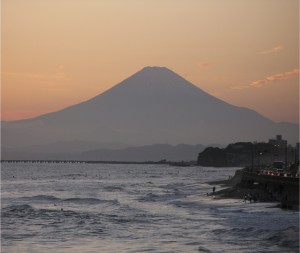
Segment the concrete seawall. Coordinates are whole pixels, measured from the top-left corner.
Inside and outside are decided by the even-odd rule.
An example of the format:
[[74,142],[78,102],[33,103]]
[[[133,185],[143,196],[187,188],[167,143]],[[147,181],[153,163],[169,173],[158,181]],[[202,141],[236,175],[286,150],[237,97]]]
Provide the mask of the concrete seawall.
[[240,184],[250,188],[255,186],[260,188],[262,190],[271,195],[274,200],[280,202],[283,208],[294,209],[299,209],[299,178],[291,177],[276,176],[266,175],[259,175],[255,173],[246,172],[242,172],[241,180]]
[[234,177],[228,180],[216,182],[212,182],[211,184],[221,184],[232,187],[220,191],[215,194],[225,197],[234,198],[243,198],[243,196],[249,193],[257,198],[260,202],[279,202],[281,207],[283,208],[299,210],[299,178],[291,177],[274,176],[266,175],[261,175],[243,170],[237,170]]

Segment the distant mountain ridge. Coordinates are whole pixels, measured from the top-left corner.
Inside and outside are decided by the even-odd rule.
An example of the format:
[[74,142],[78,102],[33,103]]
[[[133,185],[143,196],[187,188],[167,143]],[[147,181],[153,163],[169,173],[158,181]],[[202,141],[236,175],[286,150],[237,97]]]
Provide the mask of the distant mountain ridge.
[[77,140],[84,142],[110,143],[121,143],[136,146],[152,145],[158,143],[165,143],[176,145],[180,143],[193,144],[201,143],[205,145],[211,143],[225,144],[240,141],[266,140],[270,137],[280,134],[292,144],[299,140],[299,125],[286,123],[275,123],[252,110],[231,105],[210,95],[167,68],[161,67],[146,67],[105,92],[87,101],[71,106],[59,111],[43,115],[32,119],[9,122],[2,122],[2,146],[4,150],[17,148],[26,150],[27,146],[44,145],[57,142],[70,142]]
[[154,162],[163,160],[170,161],[196,161],[197,159],[198,153],[203,151],[205,147],[202,145],[193,145],[181,144],[174,146],[167,144],[153,144],[155,145],[150,145],[138,147],[130,147],[122,149],[116,150],[109,150],[105,149],[93,150],[84,152],[79,156],[81,160],[85,160],[92,161],[90,160],[111,161],[135,161],[139,162],[148,161],[154,161]]

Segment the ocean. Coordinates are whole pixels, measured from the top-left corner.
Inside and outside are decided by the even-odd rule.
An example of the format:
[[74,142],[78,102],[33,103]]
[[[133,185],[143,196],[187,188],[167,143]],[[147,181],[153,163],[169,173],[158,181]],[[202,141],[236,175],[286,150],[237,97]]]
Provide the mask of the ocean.
[[[1,163],[1,253],[42,253],[46,252],[65,253],[148,252],[185,252],[299,252],[299,213],[295,211],[286,211],[276,207],[274,203],[245,203],[241,200],[233,199],[218,199],[206,194],[212,192],[212,186],[206,182],[227,179],[239,168],[174,167],[167,165],[111,164],[61,163]],[[216,185],[216,190],[220,190],[222,186]]]

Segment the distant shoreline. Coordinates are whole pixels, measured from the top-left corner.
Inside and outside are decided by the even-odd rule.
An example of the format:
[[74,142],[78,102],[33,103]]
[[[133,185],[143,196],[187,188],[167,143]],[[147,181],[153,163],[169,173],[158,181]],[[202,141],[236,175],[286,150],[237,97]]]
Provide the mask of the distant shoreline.
[[180,162],[164,161],[166,160],[158,161],[140,161],[142,162],[136,161],[103,161],[83,160],[0,160],[0,163],[46,163],[53,164],[51,163],[64,164],[69,164],[67,163],[75,164],[151,164],[169,165],[172,166],[179,166],[183,167],[196,166],[196,162],[183,162],[185,161]]
[[0,162],[3,163],[63,163],[61,164],[68,163],[78,163],[97,164],[165,164],[168,162],[156,162],[148,161],[144,162],[126,161],[93,161],[69,160],[1,160]]

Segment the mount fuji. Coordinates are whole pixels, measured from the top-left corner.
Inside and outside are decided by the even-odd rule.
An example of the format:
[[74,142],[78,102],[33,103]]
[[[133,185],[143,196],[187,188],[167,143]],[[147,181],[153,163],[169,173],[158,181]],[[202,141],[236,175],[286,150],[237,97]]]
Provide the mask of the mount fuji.
[[[134,146],[149,145],[161,143],[175,145],[183,143],[188,144],[209,144],[213,143],[224,144],[239,141],[263,141],[278,134],[280,134],[291,143],[295,143],[299,138],[299,125],[287,123],[276,123],[252,110],[232,105],[210,95],[167,68],[161,67],[146,67],[105,92],[89,100],[66,108],[56,112],[50,113],[31,119],[7,122],[2,122],[2,159],[5,159],[5,151],[22,150],[29,150],[33,147],[37,147],[42,152],[54,153],[57,148],[56,143],[71,143],[64,146],[71,151],[72,143],[76,143],[78,153],[91,149],[116,147],[118,143],[123,146]],[[85,143],[84,149],[81,149],[79,143]],[[42,150],[47,145],[47,151]],[[68,152],[68,150],[61,150],[61,152]],[[89,147],[88,143],[94,144]]]

